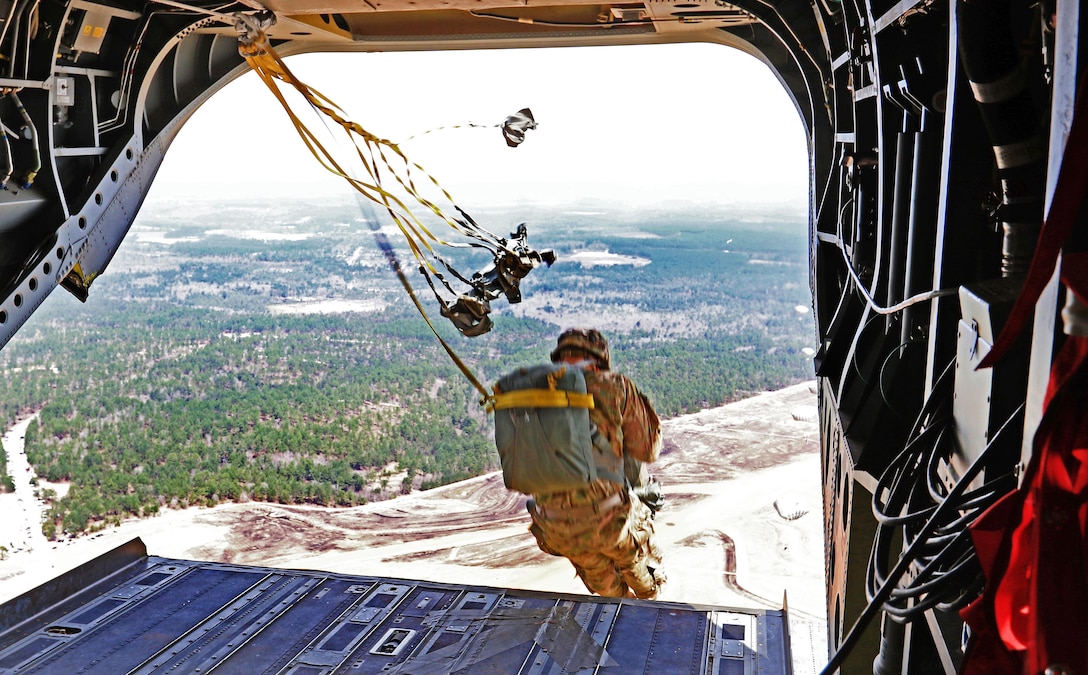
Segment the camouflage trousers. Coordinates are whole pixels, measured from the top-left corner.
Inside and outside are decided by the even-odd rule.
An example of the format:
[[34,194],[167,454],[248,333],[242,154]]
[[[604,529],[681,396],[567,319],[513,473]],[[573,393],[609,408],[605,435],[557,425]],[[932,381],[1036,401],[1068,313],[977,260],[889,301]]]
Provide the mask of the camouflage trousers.
[[530,528],[541,551],[568,558],[588,590],[601,596],[626,597],[630,594],[643,599],[655,599],[666,581],[662,566],[662,556],[655,539],[651,511],[622,487],[606,481],[596,481],[585,488],[567,492],[544,495],[529,504],[533,522]]

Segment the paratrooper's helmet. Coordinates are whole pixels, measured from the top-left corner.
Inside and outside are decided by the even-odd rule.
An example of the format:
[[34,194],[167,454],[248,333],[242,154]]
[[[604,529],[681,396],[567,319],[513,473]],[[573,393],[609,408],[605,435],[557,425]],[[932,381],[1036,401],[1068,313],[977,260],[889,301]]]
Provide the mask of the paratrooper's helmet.
[[565,331],[559,336],[556,347],[551,353],[551,362],[559,362],[567,352],[583,354],[587,357],[594,359],[601,370],[608,370],[610,366],[609,346],[607,341],[597,329],[586,329],[572,328]]

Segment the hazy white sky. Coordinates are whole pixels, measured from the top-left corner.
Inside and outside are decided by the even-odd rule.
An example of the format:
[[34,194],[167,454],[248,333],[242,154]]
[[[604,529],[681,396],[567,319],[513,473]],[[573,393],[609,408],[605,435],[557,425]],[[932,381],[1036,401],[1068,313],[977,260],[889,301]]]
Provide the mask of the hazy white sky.
[[[804,208],[807,192],[807,158],[803,125],[785,91],[764,64],[736,50],[716,45],[678,45],[420,53],[332,54],[306,55],[287,59],[296,76],[340,105],[354,121],[378,136],[398,141],[433,128],[466,123],[496,124],[520,108],[530,107],[540,125],[519,148],[507,148],[498,129],[463,129],[436,132],[402,144],[409,158],[423,165],[464,207],[602,199],[643,205],[676,200],[724,203],[779,203]],[[218,93],[191,118],[168,153],[150,196],[250,194],[257,196],[351,194],[346,184],[324,171],[304,148],[282,110],[255,75],[247,74]]]

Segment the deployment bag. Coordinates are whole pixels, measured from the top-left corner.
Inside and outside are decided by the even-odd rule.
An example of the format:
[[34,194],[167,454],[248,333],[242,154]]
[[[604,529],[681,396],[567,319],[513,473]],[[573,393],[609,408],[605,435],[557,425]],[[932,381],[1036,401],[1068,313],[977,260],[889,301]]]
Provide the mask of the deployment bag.
[[500,379],[494,388],[495,437],[506,487],[527,494],[537,495],[578,488],[596,479],[599,475],[594,456],[604,454],[594,450],[594,428],[589,416],[589,410],[594,407],[593,396],[587,392],[584,373],[575,365],[559,363],[519,369]]

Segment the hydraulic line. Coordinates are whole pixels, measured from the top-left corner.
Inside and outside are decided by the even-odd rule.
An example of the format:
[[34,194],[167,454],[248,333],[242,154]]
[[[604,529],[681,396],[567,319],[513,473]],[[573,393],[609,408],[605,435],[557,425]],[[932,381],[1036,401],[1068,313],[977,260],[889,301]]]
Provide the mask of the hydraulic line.
[[19,7],[24,2],[13,2],[10,7],[8,14],[4,21],[2,28],[0,28],[0,46],[1,48],[9,27],[11,24],[14,16]]
[[9,27],[14,23],[15,27],[11,34],[11,39],[12,47],[6,55],[8,59],[8,76],[13,76],[18,43],[18,35],[22,19],[28,4],[33,0],[18,0],[18,2],[14,2],[10,11],[8,17],[0,31],[0,49],[3,49],[4,42],[8,35]]
[[233,25],[236,19],[234,15],[223,13],[215,9],[205,8],[174,1],[176,0],[151,0],[152,2],[169,6],[187,11],[206,15],[227,23]]
[[14,170],[10,144],[8,135],[4,129],[0,127],[0,156],[3,162],[3,172],[0,176],[0,189],[5,189],[11,177]]
[[[24,0],[14,15],[14,25],[11,35],[11,47],[7,55],[8,63],[8,77],[16,77],[16,62],[22,60],[24,65],[22,76],[27,77],[29,58],[29,50],[33,23],[31,20],[35,15],[38,5],[38,0]],[[23,38],[22,50],[19,46],[21,34]]]
[[905,284],[904,263],[906,255],[908,228],[911,198],[911,177],[915,148],[915,134],[911,131],[903,131],[897,135],[892,217],[891,224],[887,292],[884,305],[893,305],[903,300]]
[[[907,238],[903,294],[909,297],[932,285],[934,276],[934,252],[936,244],[936,229],[940,172],[933,169],[941,165],[943,153],[941,128],[934,120],[934,114],[923,108],[921,116],[920,129],[915,135],[913,161],[911,172],[911,193],[907,227]],[[901,324],[901,341],[906,342],[914,337],[915,328],[923,322],[914,310],[907,307],[903,313]]]
[[[21,52],[22,68],[22,77],[27,80],[29,76],[30,45],[31,40],[37,32],[38,12],[40,4],[39,0],[33,0],[33,4],[26,10],[26,24],[24,32],[25,38]],[[13,38],[13,42],[17,38],[18,32]],[[11,67],[14,69],[14,62]]]
[[234,19],[229,15],[224,14],[220,11],[236,4],[231,1],[216,8],[202,8],[171,2],[166,4],[179,9],[149,11],[142,15],[139,29],[134,40],[126,53],[121,69],[121,81],[118,89],[120,93],[117,108],[112,118],[99,121],[99,133],[106,133],[121,127],[127,122],[130,107],[128,103],[131,93],[134,69],[134,65],[139,55],[145,37],[154,19],[163,15],[177,15],[188,12],[204,15],[203,19],[192,24],[191,28],[218,21],[231,24]]
[[664,19],[656,19],[651,17],[643,19],[627,20],[612,22],[559,21],[536,19],[530,17],[503,15],[474,10],[470,10],[470,14],[476,17],[523,24],[559,27],[581,27],[606,29],[640,25],[648,25],[657,23],[680,22],[682,19],[672,17]]
[[31,117],[23,105],[16,92],[12,91],[8,95],[15,104],[30,134],[30,140],[32,148],[33,163],[31,167],[24,172],[23,180],[20,185],[23,189],[27,189],[31,187],[42,165],[38,140],[38,131]]
[[[5,189],[14,171],[13,159],[9,137],[7,129],[0,123],[0,173],[0,190]],[[4,98],[0,95],[0,113],[2,113],[4,108],[3,102]]]

